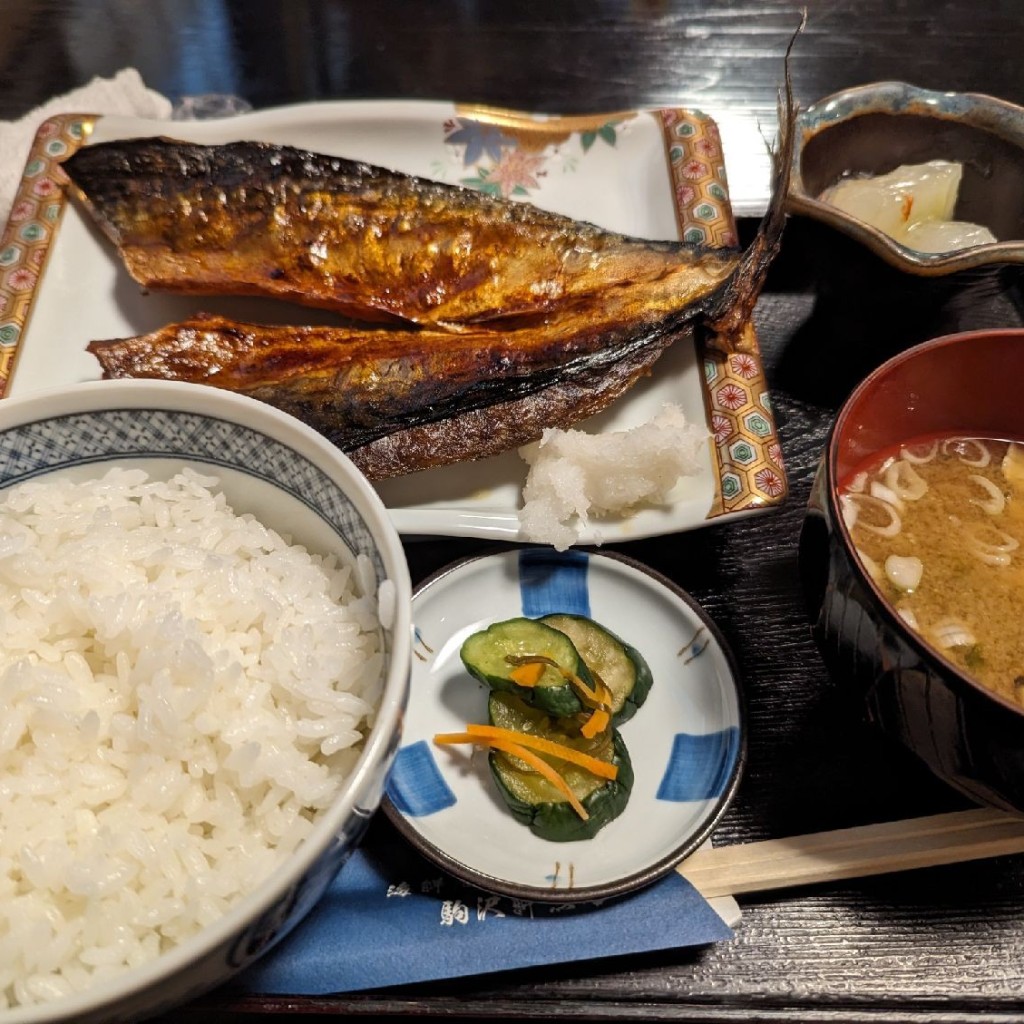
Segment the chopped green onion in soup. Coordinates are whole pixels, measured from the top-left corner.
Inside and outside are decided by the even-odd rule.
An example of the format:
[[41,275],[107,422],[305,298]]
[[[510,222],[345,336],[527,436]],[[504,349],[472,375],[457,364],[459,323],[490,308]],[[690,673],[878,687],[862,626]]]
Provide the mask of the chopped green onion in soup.
[[843,516],[864,569],[906,624],[959,669],[1008,700],[1024,704],[1024,443],[984,438],[946,436],[933,438],[916,438],[857,467],[839,492]]

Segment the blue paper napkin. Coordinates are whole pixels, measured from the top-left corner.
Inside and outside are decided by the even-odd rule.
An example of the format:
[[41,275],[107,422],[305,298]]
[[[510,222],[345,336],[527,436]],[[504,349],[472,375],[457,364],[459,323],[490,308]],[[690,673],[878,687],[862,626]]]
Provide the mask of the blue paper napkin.
[[323,995],[655,950],[708,944],[730,938],[733,932],[694,888],[676,872],[635,894],[598,904],[554,905],[520,901],[484,893],[453,880],[402,843],[369,843],[356,850],[312,913],[291,934],[236,979],[235,986],[249,993],[288,995]]

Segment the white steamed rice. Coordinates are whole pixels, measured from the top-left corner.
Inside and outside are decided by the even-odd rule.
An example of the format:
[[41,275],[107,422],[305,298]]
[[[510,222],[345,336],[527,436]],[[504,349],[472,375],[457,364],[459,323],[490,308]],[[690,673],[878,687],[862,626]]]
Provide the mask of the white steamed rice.
[[213,479],[185,469],[169,481],[152,480],[139,469],[115,469],[93,482],[54,478],[19,485],[0,505],[0,1008],[61,998],[156,956],[218,918],[262,881],[309,833],[317,811],[329,805],[353,765],[380,694],[383,659],[372,569],[362,555],[354,568],[308,553],[248,516],[234,515]]

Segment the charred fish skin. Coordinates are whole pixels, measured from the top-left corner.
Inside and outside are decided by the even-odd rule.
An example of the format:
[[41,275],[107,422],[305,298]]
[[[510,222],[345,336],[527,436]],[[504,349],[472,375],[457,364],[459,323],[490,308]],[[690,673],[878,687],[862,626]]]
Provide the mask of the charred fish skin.
[[686,324],[604,326],[599,334],[578,331],[571,347],[539,337],[536,346],[524,346],[521,336],[481,338],[477,332],[457,336],[458,346],[417,335],[398,342],[390,336],[404,332],[373,331],[360,340],[334,338],[340,329],[272,327],[225,322],[213,317],[196,319],[136,338],[93,343],[88,348],[100,361],[106,377],[156,377],[212,384],[264,401],[305,421],[346,452],[370,479],[382,479],[448,464],[486,458],[537,439],[546,427],[566,426],[602,410],[649,370]]
[[208,295],[260,295],[330,309],[355,320],[458,325],[538,313],[615,286],[656,281],[665,274],[699,263],[710,250],[685,243],[632,238],[519,202],[346,159],[253,141],[206,146],[163,138],[139,138],[83,146],[62,165],[81,201],[119,252],[131,276],[144,288]]
[[[182,380],[222,387],[268,402],[306,421],[351,455],[373,479],[489,455],[535,440],[546,426],[566,425],[601,410],[651,367],[675,336],[711,305],[734,269],[731,259],[707,263],[701,277],[689,272],[684,282],[666,278],[659,294],[645,287],[642,298],[627,288],[512,327],[479,326],[455,333],[434,329],[390,329],[366,327],[296,327],[244,324],[206,315],[140,337],[91,342],[87,348],[99,361],[105,377],[151,377]],[[455,422],[470,427],[490,421],[489,429],[474,429],[460,438]]]
[[574,378],[553,383],[543,390],[521,397],[502,400],[491,406],[467,410],[447,418],[417,425],[408,425],[348,452],[350,458],[371,481],[399,476],[439,466],[496,456],[536,440],[549,428],[568,428],[606,408],[650,371],[656,360],[677,338],[671,331],[651,338],[646,346],[635,349],[611,366],[585,370]]
[[[167,376],[232,388],[295,413],[342,447],[372,480],[496,454],[538,439],[545,428],[570,426],[606,407],[649,371],[660,355],[691,323],[710,331],[715,344],[732,351],[750,338],[750,316],[782,236],[795,117],[787,65],[780,152],[776,154],[772,201],[754,241],[742,255],[671,247],[676,258],[652,277],[636,277],[523,308],[508,303],[478,324],[468,317],[459,329],[275,328],[207,320],[169,327],[139,338],[92,342],[89,346],[107,376]],[[553,216],[513,203],[530,223]],[[415,290],[415,279],[396,288],[404,294]],[[581,237],[599,229],[574,224]],[[650,251],[666,251],[658,242]]]
[[[722,301],[738,271],[734,260],[722,257],[705,261],[698,270],[663,279],[661,293],[649,286],[613,289],[550,314],[499,324],[468,326],[457,333],[434,328],[314,327],[267,326],[203,316],[138,337],[90,342],[87,348],[98,360],[105,378],[142,377],[182,380],[225,388],[271,404],[307,422],[346,452],[371,480],[495,455],[538,439],[546,428],[570,426],[603,410],[651,370],[664,350],[693,324],[722,312]],[[757,260],[744,278],[750,285],[761,265]]]

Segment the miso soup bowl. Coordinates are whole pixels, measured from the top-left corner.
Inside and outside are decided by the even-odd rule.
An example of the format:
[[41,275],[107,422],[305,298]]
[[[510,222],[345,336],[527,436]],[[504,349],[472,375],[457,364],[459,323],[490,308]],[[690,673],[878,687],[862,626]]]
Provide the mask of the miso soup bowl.
[[916,634],[896,613],[861,565],[840,511],[838,485],[868,458],[911,438],[940,433],[1022,439],[1024,435],[1024,330],[990,330],[941,337],[906,350],[871,373],[848,398],[835,419],[816,476],[800,539],[800,567],[814,635],[832,677],[852,690],[872,721],[918,756],[940,778],[978,803],[1024,813],[1024,710],[973,681]]

